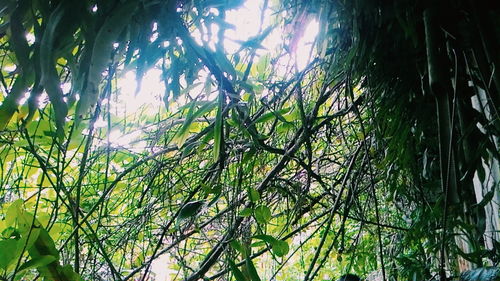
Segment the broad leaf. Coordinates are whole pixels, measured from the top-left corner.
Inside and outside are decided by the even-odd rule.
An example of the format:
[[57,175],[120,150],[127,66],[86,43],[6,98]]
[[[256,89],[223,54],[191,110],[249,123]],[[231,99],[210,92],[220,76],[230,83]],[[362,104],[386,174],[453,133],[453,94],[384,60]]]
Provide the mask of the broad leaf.
[[48,255],[43,255],[45,256],[40,256],[29,261],[21,265],[19,268],[18,274],[22,274],[23,271],[26,271],[32,269],[43,267],[57,260],[56,257]]
[[15,258],[17,253],[18,241],[13,239],[7,239],[9,240],[4,240],[0,241],[0,268],[4,269],[4,271]]
[[256,202],[260,200],[260,194],[257,190],[253,188],[249,188],[249,192],[248,193],[249,197],[252,202]]
[[240,211],[239,215],[243,217],[247,217],[252,215],[253,211],[251,208],[244,208],[244,209]]
[[270,221],[272,216],[270,209],[266,206],[262,205],[258,206],[257,206],[254,211],[254,216],[258,223],[264,224]]

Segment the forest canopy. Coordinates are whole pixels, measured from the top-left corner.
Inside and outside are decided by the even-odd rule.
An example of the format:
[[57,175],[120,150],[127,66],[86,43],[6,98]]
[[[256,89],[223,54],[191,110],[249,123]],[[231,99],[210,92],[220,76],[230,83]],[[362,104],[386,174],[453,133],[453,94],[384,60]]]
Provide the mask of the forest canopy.
[[[457,280],[463,271],[499,265],[500,259],[499,168],[500,102],[500,8],[491,1],[453,0],[432,1],[314,0],[50,0],[1,0],[0,5],[0,271],[0,280],[334,280],[349,272],[374,280]],[[467,280],[487,280],[499,271],[488,270],[462,275]]]

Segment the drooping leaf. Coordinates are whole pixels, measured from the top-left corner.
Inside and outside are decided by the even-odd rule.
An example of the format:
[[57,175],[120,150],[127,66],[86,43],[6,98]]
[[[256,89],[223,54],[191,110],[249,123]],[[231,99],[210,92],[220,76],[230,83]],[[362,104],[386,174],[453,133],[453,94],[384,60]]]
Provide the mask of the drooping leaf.
[[216,104],[215,102],[209,102],[205,103],[195,112],[195,108],[197,104],[196,102],[192,102],[189,106],[190,106],[184,122],[171,141],[176,144],[179,148],[183,146],[189,135],[189,129],[191,125],[195,120],[197,118],[209,112],[215,108]]
[[32,65],[29,60],[30,54],[30,49],[25,35],[26,31],[23,25],[23,18],[28,10],[28,1],[20,2],[12,13],[10,17],[10,31],[9,29],[10,40],[9,42],[13,49],[20,66],[24,72],[28,72],[32,69]]
[[106,68],[111,58],[113,48],[113,43],[115,43],[118,37],[128,23],[133,14],[137,6],[136,1],[128,1],[119,4],[112,11],[112,13],[108,16],[96,35],[92,48],[92,52],[86,86],[80,95],[80,99],[77,105],[75,124],[78,125],[79,121],[86,114],[88,110],[96,104],[98,97],[99,87],[102,77],[102,73]]
[[18,108],[20,102],[28,88],[33,82],[34,77],[32,63],[30,63],[30,49],[25,36],[26,31],[21,20],[29,7],[27,0],[20,3],[11,14],[9,27],[10,45],[12,48],[17,59],[18,63],[16,71],[19,73],[16,78],[13,86],[5,99],[0,106],[0,130],[6,129],[5,128]]
[[79,10],[72,7],[66,2],[62,1],[57,6],[55,10],[50,14],[40,45],[41,86],[43,86],[49,97],[54,111],[58,137],[61,139],[64,137],[64,127],[65,121],[68,111],[67,105],[63,97],[63,93],[60,87],[60,79],[55,65],[57,57],[56,48],[56,39],[60,39],[64,36],[59,32],[64,29],[68,34],[64,34],[68,36],[72,33],[67,28],[71,25],[66,22],[74,19],[73,11]]
[[214,148],[213,153],[214,161],[218,161],[219,159],[221,149],[223,144],[222,143],[222,136],[223,132],[222,131],[223,127],[222,124],[223,120],[222,115],[222,108],[219,107],[217,112],[214,129]]

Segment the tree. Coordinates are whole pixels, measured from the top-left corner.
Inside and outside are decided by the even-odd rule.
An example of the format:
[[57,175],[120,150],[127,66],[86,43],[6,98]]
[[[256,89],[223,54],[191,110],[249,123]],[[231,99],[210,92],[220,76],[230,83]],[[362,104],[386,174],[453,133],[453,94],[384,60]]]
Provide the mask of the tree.
[[[499,106],[499,9],[493,3],[462,0],[414,3],[410,1],[262,1],[258,33],[233,52],[228,52],[226,35],[232,27],[225,17],[242,5],[242,1],[48,1],[31,0],[1,2],[2,89],[4,95],[0,109],[2,220],[0,224],[0,276],[5,280],[41,276],[49,280],[124,280],[153,278],[152,261],[165,256],[174,272],[170,279],[298,280],[332,279],[352,270],[363,275],[380,268],[383,278],[428,279],[438,276],[442,280],[471,268],[498,263]],[[160,73],[165,88],[154,105],[136,112],[123,111],[124,91],[120,78],[132,70],[136,75],[138,94],[150,68]],[[315,18],[321,26],[308,65],[301,69],[292,61],[306,25]],[[275,50],[261,51],[268,37],[281,32],[284,40]],[[119,134],[123,142],[115,141],[113,134]]]

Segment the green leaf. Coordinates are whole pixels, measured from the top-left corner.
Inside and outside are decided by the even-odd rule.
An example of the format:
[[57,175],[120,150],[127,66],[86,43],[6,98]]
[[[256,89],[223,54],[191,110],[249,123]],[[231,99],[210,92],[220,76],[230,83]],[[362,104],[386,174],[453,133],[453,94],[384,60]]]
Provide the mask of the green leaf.
[[483,199],[476,205],[482,206],[480,207],[485,207],[493,198],[495,193],[495,189],[493,189],[485,194],[484,193]]
[[43,267],[57,260],[56,257],[49,255],[43,255],[45,256],[40,256],[29,261],[21,265],[19,268],[18,274],[20,274],[23,272],[31,269]]
[[270,209],[266,206],[262,205],[258,206],[257,206],[254,211],[254,216],[257,221],[258,222],[264,224],[270,221],[272,216]]
[[261,281],[261,280],[253,263],[250,257],[247,257],[245,262],[246,264],[247,269],[252,281]]
[[208,76],[204,84],[204,86],[205,92],[207,96],[211,96],[210,95],[212,92],[212,87],[213,79],[209,76]]
[[265,75],[266,71],[269,66],[270,62],[270,56],[271,55],[267,54],[263,56],[259,59],[259,60],[255,66],[255,70],[257,71],[258,75],[261,79],[265,79]]
[[41,82],[50,100],[54,111],[57,130],[57,133],[60,138],[64,137],[64,129],[65,119],[68,112],[67,104],[64,100],[62,91],[60,87],[60,81],[56,66],[55,42],[60,35],[58,32],[64,22],[65,17],[68,11],[67,4],[64,0],[58,4],[56,9],[52,13],[49,18],[40,45]]
[[59,253],[55,246],[55,244],[53,240],[50,236],[48,232],[43,228],[37,228],[37,229],[39,233],[37,236],[38,237],[36,242],[35,247],[31,247],[27,249],[31,257],[34,258],[38,256],[50,255],[55,257],[59,260]]
[[250,245],[250,247],[257,247],[257,248],[261,247],[265,247],[267,246],[266,242],[262,241],[257,241],[259,242],[255,242]]
[[178,58],[173,58],[173,60],[172,64],[170,68],[170,76],[171,82],[167,84],[167,88],[166,90],[172,93],[172,96],[175,101],[179,97],[181,92],[180,81],[181,70],[179,69],[179,65]]
[[251,208],[244,208],[244,209],[240,211],[239,215],[243,217],[247,217],[252,215],[253,211]]
[[238,268],[236,264],[231,260],[228,260],[229,265],[232,272],[234,276],[237,281],[247,281],[247,280],[243,274]]
[[283,114],[290,112],[291,108],[286,108],[275,111],[272,111],[265,114],[264,114],[255,120],[255,123],[262,123],[267,122],[274,119],[274,118],[278,118],[281,121],[285,123],[289,123],[283,116]]
[[226,55],[219,50],[216,51],[212,53],[212,54],[218,65],[222,70],[223,71],[227,73],[233,77],[233,79],[236,78],[236,72],[231,62],[227,59]]
[[230,246],[234,249],[241,253],[242,256],[245,257],[247,256],[247,253],[245,249],[238,240],[233,240],[230,242]]
[[2,102],[0,106],[0,130],[4,130],[9,123],[11,119],[14,114],[18,109],[19,102],[23,97],[29,83],[28,79],[24,73],[16,78],[11,90],[9,94],[5,98]]
[[22,211],[22,208],[21,210],[24,201],[21,199],[17,199],[17,200],[11,203],[6,212],[6,216],[5,218],[7,227],[12,226],[14,225],[16,220],[17,220],[19,215]]
[[294,108],[294,109],[289,111],[287,114],[283,115],[284,120],[287,122],[293,122],[300,119],[300,111],[298,109]]
[[253,238],[265,241],[271,245],[271,249],[274,255],[278,256],[279,257],[285,256],[289,251],[289,246],[287,242],[282,240],[277,239],[272,236],[268,235],[254,235]]
[[283,124],[279,124],[276,129],[276,132],[283,135],[287,133],[291,130],[295,128],[293,124],[291,123],[281,123]]
[[247,41],[236,40],[234,41],[241,44],[240,48],[237,52],[237,53],[244,49],[248,48],[253,50],[260,49],[265,49],[261,44],[263,41],[271,32],[275,27],[276,26],[269,26],[264,30],[257,35],[249,38]]
[[13,50],[18,62],[17,69],[18,74],[10,91],[0,105],[0,130],[4,130],[14,114],[18,110],[18,106],[28,87],[33,83],[34,73],[31,61],[30,60],[30,50],[25,35],[26,31],[22,23],[26,11],[30,9],[26,2],[20,2],[12,14],[11,13],[9,28],[10,26],[10,37],[9,44]]
[[266,242],[267,242],[272,245],[273,244],[278,240],[272,236],[263,234],[259,235],[252,236],[252,238],[253,238],[265,241]]
[[191,125],[195,120],[197,118],[209,112],[214,109],[216,105],[215,102],[210,102],[203,104],[196,112],[195,109],[198,103],[194,100],[189,106],[188,112],[184,122],[181,127],[172,140],[179,148],[183,146],[189,135],[189,129]]
[[23,25],[23,18],[25,14],[29,7],[26,3],[20,3],[12,13],[10,19],[10,39],[9,43],[13,50],[20,65],[24,72],[29,72],[33,64],[30,61],[30,49],[25,35],[26,31]]
[[16,256],[17,250],[18,241],[13,239],[7,239],[9,240],[4,240],[0,241],[0,268],[6,270],[10,263],[14,260]]
[[222,188],[220,184],[214,184],[210,183],[210,184],[201,183],[200,185],[205,193],[205,194],[209,195],[210,194],[216,194],[214,195],[220,194]]
[[222,128],[222,124],[223,120],[222,115],[222,108],[219,108],[217,112],[215,123],[214,132],[214,146],[213,153],[214,161],[218,161],[222,145],[222,133],[223,135]]
[[17,221],[18,225],[18,230],[22,233],[27,233],[33,228],[32,232],[34,229],[38,229],[40,225],[38,221],[34,219],[34,217],[31,213],[27,212],[23,209],[18,215]]
[[[30,251],[36,247],[32,247],[37,241],[39,239],[40,231],[41,233],[41,228],[34,228],[30,230],[32,231],[26,233],[22,237],[19,241],[19,246],[18,251],[20,255],[22,253],[21,252],[24,248]],[[28,233],[29,233],[29,237],[28,234]]]
[[288,254],[289,250],[289,246],[287,242],[282,240],[275,240],[277,241],[273,244],[272,245],[272,251],[276,256],[281,257],[282,257]]
[[89,109],[95,105],[98,99],[99,89],[99,85],[102,78],[102,73],[106,68],[111,58],[114,43],[124,28],[129,22],[137,6],[136,1],[126,1],[113,8],[111,13],[106,19],[100,28],[96,36],[94,41],[88,74],[88,78],[85,90],[81,93],[79,101],[77,105],[75,123],[77,128],[82,117],[86,114]]
[[248,161],[249,161],[255,157],[257,153],[256,149],[253,146],[249,151],[245,152],[242,160],[242,164],[248,163]]
[[176,144],[178,148],[181,148],[184,144],[189,134],[189,130],[188,130],[191,124],[194,120],[195,119],[194,114],[195,116],[194,112],[196,104],[195,102],[192,102],[184,122],[179,130],[173,138],[172,141]]
[[67,265],[63,266],[57,266],[58,271],[63,277],[64,275],[65,280],[73,280],[78,281],[82,280],[80,276],[76,273],[70,265]]
[[249,188],[249,192],[248,193],[249,197],[252,202],[258,202],[256,201],[260,200],[260,194],[257,190],[253,188]]

